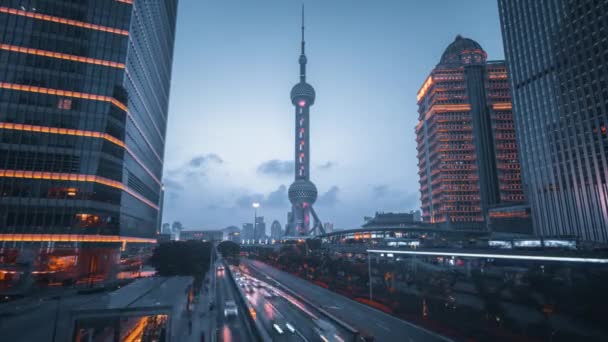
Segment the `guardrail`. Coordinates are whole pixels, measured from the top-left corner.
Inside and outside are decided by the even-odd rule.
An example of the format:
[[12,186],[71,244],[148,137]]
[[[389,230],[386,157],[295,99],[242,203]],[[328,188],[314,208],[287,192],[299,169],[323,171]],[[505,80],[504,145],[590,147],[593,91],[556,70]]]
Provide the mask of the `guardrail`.
[[246,320],[247,330],[249,331],[249,335],[253,337],[255,341],[264,342],[271,342],[272,340],[261,325],[260,322],[253,318],[249,309],[250,307],[247,302],[245,293],[243,293],[242,289],[237,285],[231,270],[228,264],[224,261],[225,270],[229,275],[230,283],[235,287],[238,294],[238,300],[241,307],[246,309],[244,314],[246,317],[245,322]]

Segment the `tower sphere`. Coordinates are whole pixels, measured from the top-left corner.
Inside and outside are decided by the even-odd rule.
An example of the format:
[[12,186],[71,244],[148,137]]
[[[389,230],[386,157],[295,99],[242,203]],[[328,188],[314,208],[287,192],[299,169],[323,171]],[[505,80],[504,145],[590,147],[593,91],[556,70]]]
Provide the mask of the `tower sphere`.
[[316,94],[314,88],[309,84],[305,82],[300,82],[295,85],[292,89],[290,94],[291,96],[291,100],[293,105],[297,105],[300,100],[305,100],[309,106],[314,104]]
[[291,203],[295,205],[296,204],[307,203],[312,204],[316,201],[318,192],[316,186],[311,181],[307,180],[300,179],[295,181],[290,186],[288,190],[288,196]]

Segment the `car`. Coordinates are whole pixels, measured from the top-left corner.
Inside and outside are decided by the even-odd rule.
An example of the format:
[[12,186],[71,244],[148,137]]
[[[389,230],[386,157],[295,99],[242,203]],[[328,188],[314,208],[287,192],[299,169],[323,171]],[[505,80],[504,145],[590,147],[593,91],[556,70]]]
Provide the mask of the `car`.
[[283,331],[279,325],[275,323],[274,325],[273,323],[273,327],[275,331],[279,334],[283,334]]
[[224,316],[227,318],[234,316],[236,317],[238,314],[238,310],[235,302],[233,301],[226,301],[224,307]]

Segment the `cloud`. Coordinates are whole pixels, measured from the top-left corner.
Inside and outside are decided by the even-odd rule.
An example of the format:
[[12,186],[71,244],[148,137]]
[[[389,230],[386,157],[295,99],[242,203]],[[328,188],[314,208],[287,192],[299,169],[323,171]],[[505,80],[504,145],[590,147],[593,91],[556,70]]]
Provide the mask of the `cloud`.
[[171,178],[165,177],[163,180],[163,186],[164,184],[166,190],[168,190],[179,191],[184,190],[184,186],[179,182]]
[[260,174],[277,177],[282,177],[292,175],[294,171],[294,161],[289,161],[277,160],[275,159],[264,162],[257,167],[257,173]]
[[335,167],[335,163],[331,161],[327,161],[327,162],[318,166],[318,169],[323,170],[328,170],[334,167]]
[[324,193],[319,196],[316,202],[317,205],[322,206],[332,207],[333,206],[338,202],[338,198],[339,188],[336,186],[332,186],[328,191]]
[[404,189],[401,189],[384,184],[380,184],[372,187],[371,194],[372,199],[378,203],[389,207],[393,207],[402,210],[408,210],[418,207],[419,194],[416,192],[409,192]]
[[287,208],[289,204],[287,196],[287,189],[285,185],[280,185],[276,190],[272,191],[268,195],[258,194],[250,194],[239,196],[236,200],[236,207],[243,209],[252,207],[252,203],[258,202],[262,208]]
[[261,203],[264,198],[264,195],[260,194],[246,194],[248,195],[243,195],[238,197],[236,200],[236,206],[239,208],[243,209],[248,208],[252,208],[252,204],[255,202]]
[[377,199],[387,197],[389,194],[389,189],[387,185],[377,185],[372,188],[372,195],[374,199]]
[[217,154],[211,153],[209,154],[196,156],[189,161],[189,166],[193,168],[197,168],[206,166],[212,163],[222,164],[223,160]]
[[218,155],[214,153],[207,154],[201,154],[196,156],[192,158],[187,162],[178,168],[172,169],[167,172],[167,175],[174,178],[185,178],[188,182],[196,180],[198,177],[207,175],[207,172],[212,165],[219,165],[224,163],[223,159]]
[[267,207],[284,207],[288,206],[289,202],[288,203],[287,189],[285,185],[280,185],[278,189],[269,193],[264,203]]

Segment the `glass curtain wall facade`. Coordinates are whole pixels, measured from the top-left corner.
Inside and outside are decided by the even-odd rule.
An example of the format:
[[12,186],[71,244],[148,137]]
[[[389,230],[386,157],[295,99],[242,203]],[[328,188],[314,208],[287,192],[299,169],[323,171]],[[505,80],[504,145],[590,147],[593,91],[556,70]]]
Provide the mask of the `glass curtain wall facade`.
[[417,95],[419,110],[419,122],[416,128],[422,210],[422,221],[458,229],[484,229],[489,209],[495,205],[519,203],[524,201],[512,113],[511,97],[504,61],[488,62],[486,53],[476,41],[458,36],[445,51],[440,62],[426,80]]
[[[163,158],[177,5],[177,0],[94,0],[90,1],[58,0],[6,0],[0,6],[0,247],[0,265],[20,260],[19,252],[13,252],[23,244],[50,253],[63,248],[62,256],[83,252],[88,247],[102,248],[111,251],[101,259],[110,264],[115,261],[114,251],[124,242],[152,242],[157,230],[160,201]],[[49,262],[40,258],[40,253],[33,252],[34,269],[48,267]],[[90,264],[101,264],[93,259]]]
[[596,0],[499,0],[499,8],[506,56],[513,91],[515,115],[525,188],[531,206],[535,232],[544,235],[575,235],[583,240],[608,242],[608,191],[606,180],[608,173],[608,2]]

